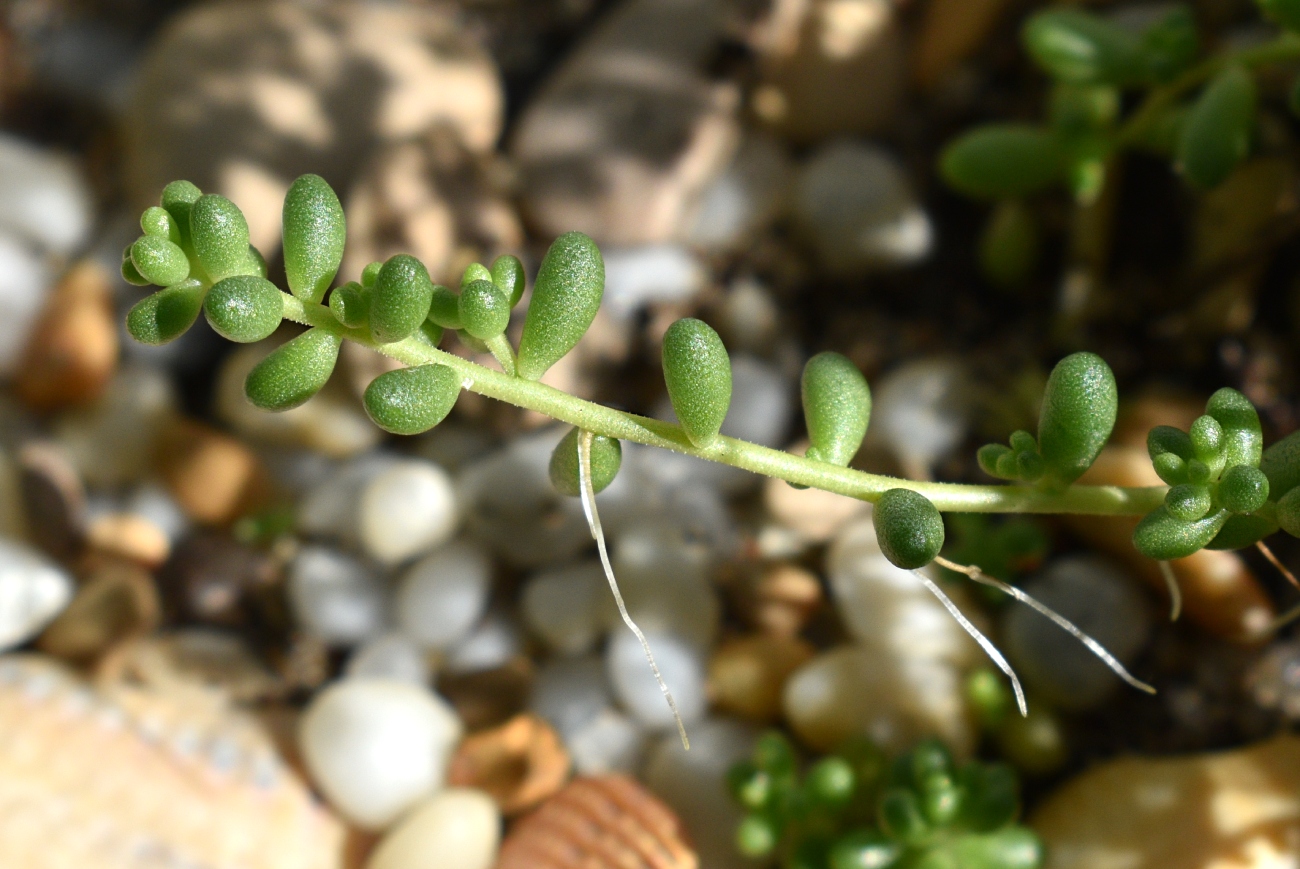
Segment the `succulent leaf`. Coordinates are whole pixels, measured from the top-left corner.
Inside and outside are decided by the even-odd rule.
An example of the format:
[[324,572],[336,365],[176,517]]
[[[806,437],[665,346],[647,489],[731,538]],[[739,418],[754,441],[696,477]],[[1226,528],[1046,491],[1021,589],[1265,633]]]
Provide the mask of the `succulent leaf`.
[[275,285],[263,278],[255,276],[234,276],[220,281],[209,290],[204,305],[205,317],[216,332],[229,340],[240,343],[256,342],[269,337],[280,325],[283,312],[283,295]]
[[662,348],[662,363],[665,381],[673,408],[683,429],[692,443],[700,448],[716,440],[730,404],[732,383],[730,359],[721,339],[713,329],[699,319],[685,318],[673,323],[664,334]]
[[604,290],[604,263],[598,248],[588,236],[578,232],[569,232],[556,239],[542,260],[525,320],[518,353],[517,368],[519,376],[535,381],[576,345],[595,318]]
[[1196,521],[1190,522],[1179,519],[1169,512],[1166,506],[1162,505],[1144,517],[1134,531],[1133,539],[1135,547],[1145,555],[1156,560],[1169,560],[1188,556],[1205,547],[1221,530],[1232,514],[1226,510],[1220,510]]
[[1227,387],[1216,390],[1207,403],[1206,413],[1218,421],[1224,432],[1224,446],[1223,451],[1226,468],[1238,465],[1258,467],[1262,457],[1263,441],[1262,428],[1258,414],[1252,403],[1242,393]]
[[511,307],[517,305],[525,291],[526,277],[522,262],[515,256],[507,254],[499,256],[495,259],[490,269],[492,280],[507,296]]
[[1028,52],[1040,68],[1059,81],[1077,84],[1102,83],[1116,85],[1129,84],[1141,74],[1141,60],[1138,41],[1135,35],[1097,15],[1079,10],[1054,8],[1036,13],[1027,20],[1022,31],[1022,40]]
[[903,569],[917,569],[930,563],[943,547],[945,532],[942,516],[932,502],[924,496],[909,489],[897,488],[886,491],[873,506],[873,523],[882,552],[891,563]]
[[1113,374],[1105,361],[1094,353],[1078,352],[1064,358],[1053,369],[1046,387],[1039,424],[1038,445],[1047,467],[1047,475],[1055,484],[1063,486],[1071,483],[1090,467],[1109,437],[1114,425],[1117,411],[1117,388]]
[[188,258],[181,247],[167,239],[152,235],[144,235],[131,245],[131,260],[135,267],[136,272],[152,284],[165,287],[177,284],[189,278],[190,266]]
[[157,345],[168,343],[187,331],[197,318],[202,308],[206,291],[201,282],[191,279],[157,292],[135,304],[128,313],[126,323],[128,331],[134,339],[144,344]]
[[346,223],[342,207],[333,188],[320,175],[304,174],[294,181],[284,199],[282,216],[284,261],[287,280],[292,295],[307,301],[321,302],[334,279],[342,259],[346,234]]
[[[561,440],[552,453],[549,465],[549,476],[552,484],[559,493],[567,496],[576,497],[580,495],[580,484],[578,442],[582,430],[574,427]],[[591,480],[594,492],[598,493],[606,488],[614,479],[621,465],[622,452],[619,440],[595,434],[592,439],[590,454]]]
[[453,369],[445,365],[432,364],[389,371],[371,381],[364,393],[363,403],[369,417],[381,428],[394,434],[415,435],[432,429],[448,415],[457,400],[461,387],[460,378]]
[[872,402],[869,386],[858,368],[845,356],[832,352],[823,352],[809,359],[804,368],[801,384],[803,408],[811,446],[807,452],[808,457],[845,467],[857,452],[864,438],[869,424]]
[[458,303],[458,312],[462,326],[470,335],[485,341],[502,334],[509,322],[511,307],[507,295],[493,282],[486,280],[473,280],[462,289]]
[[360,283],[349,282],[332,290],[329,300],[329,306],[336,319],[344,326],[350,328],[359,328],[365,326],[369,320],[370,291]]
[[954,189],[972,198],[991,199],[1019,198],[1042,190],[1062,180],[1066,156],[1057,135],[1052,130],[1021,124],[995,124],[979,127],[960,136],[945,148],[940,159],[940,171],[946,182]]
[[386,261],[380,270],[371,293],[369,318],[371,332],[378,343],[389,343],[399,341],[411,335],[428,316],[433,296],[433,284],[424,265],[415,257],[405,254],[398,254]]
[[339,337],[324,329],[313,328],[280,346],[255,366],[245,380],[245,395],[257,407],[273,411],[284,411],[303,404],[320,390],[328,380],[336,363],[341,343]]
[[217,194],[204,194],[190,205],[189,219],[192,243],[196,254],[206,273],[214,283],[231,276],[250,273],[249,230],[244,216],[238,207],[228,199]]
[[1177,144],[1176,161],[1179,170],[1192,185],[1202,190],[1208,190],[1223,182],[1249,152],[1255,120],[1257,95],[1254,78],[1247,70],[1234,66],[1222,70],[1210,82],[1193,105],[1182,127]]

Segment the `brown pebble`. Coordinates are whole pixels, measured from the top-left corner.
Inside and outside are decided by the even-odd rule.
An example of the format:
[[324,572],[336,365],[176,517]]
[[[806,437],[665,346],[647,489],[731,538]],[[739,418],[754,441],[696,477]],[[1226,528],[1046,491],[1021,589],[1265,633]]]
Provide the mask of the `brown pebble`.
[[567,780],[571,763],[569,755],[555,731],[543,719],[531,714],[520,714],[498,727],[472,734],[460,742],[449,764],[448,781],[450,786],[478,788],[494,799],[503,814],[509,816],[531,809],[559,790]]
[[102,393],[116,368],[119,350],[116,318],[113,305],[111,278],[103,267],[94,261],[87,260],[74,265],[55,287],[29,338],[13,383],[15,391],[24,402],[38,410],[47,411],[92,401]]
[[760,723],[773,722],[780,716],[783,690],[787,677],[814,656],[814,650],[811,645],[797,638],[774,635],[756,635],[732,639],[718,647],[709,663],[708,683],[711,700],[720,709]]
[[265,471],[255,454],[239,440],[200,423],[187,420],[178,422],[163,435],[160,451],[160,470],[172,493],[186,513],[197,522],[212,525],[228,524],[264,499],[267,484]]
[[496,869],[699,869],[699,860],[674,812],[635,781],[621,774],[577,779],[542,804],[540,808],[518,821],[503,843]]
[[215,623],[238,624],[244,617],[242,605],[245,595],[251,590],[272,585],[278,577],[276,567],[269,557],[224,535],[213,533],[200,533],[182,540],[160,572],[160,582],[170,610],[206,622]]
[[165,533],[153,523],[141,516],[129,513],[111,513],[99,517],[92,521],[87,532],[87,540],[92,549],[103,555],[132,561],[150,569],[155,569],[165,562],[170,552],[171,544]]
[[472,731],[500,725],[525,709],[535,672],[535,664],[527,657],[521,655],[496,668],[461,674],[443,675],[438,678],[437,690],[452,706],[467,729]]
[[942,84],[947,77],[982,46],[992,33],[1009,4],[1008,0],[930,0],[925,9],[916,43],[912,53],[912,77],[918,87],[925,90]]
[[776,563],[766,567],[746,590],[746,607],[751,623],[759,630],[779,636],[791,637],[797,635],[824,603],[824,595],[821,584],[813,573],[794,564]]
[[152,631],[160,620],[160,606],[152,577],[139,566],[125,562],[106,563],[95,572],[78,592],[69,605],[45,630],[38,639],[38,646],[42,651],[66,661],[82,664],[91,662],[123,644]]
[[19,453],[20,486],[27,527],[34,543],[57,559],[69,560],[79,553],[84,545],[86,517],[86,496],[82,482],[74,466],[56,445],[46,442],[32,442],[23,446]]

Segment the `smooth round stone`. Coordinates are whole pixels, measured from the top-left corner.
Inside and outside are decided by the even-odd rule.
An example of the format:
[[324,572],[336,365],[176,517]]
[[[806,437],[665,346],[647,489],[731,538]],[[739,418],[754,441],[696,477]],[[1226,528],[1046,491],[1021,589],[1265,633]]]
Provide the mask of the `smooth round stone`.
[[124,512],[140,517],[159,529],[167,538],[173,544],[180,540],[190,528],[190,522],[183,510],[167,489],[155,482],[148,482],[139,487],[128,496],[122,506]]
[[[866,515],[844,527],[831,544],[826,560],[833,600],[849,634],[855,639],[898,657],[946,661],[959,666],[969,666],[981,660],[984,654],[974,641],[912,572],[893,565],[881,552],[869,510]],[[943,589],[978,626],[981,620],[979,607],[971,606],[959,586],[945,583]]]
[[74,594],[73,578],[61,568],[34,550],[15,541],[0,539],[0,650],[9,649],[24,643],[36,635],[68,605]]
[[690,727],[691,750],[685,752],[676,733],[665,734],[651,747],[644,771],[644,780],[650,788],[673,808],[686,826],[699,853],[700,865],[709,869],[752,869],[757,864],[741,857],[734,847],[735,830],[744,814],[729,794],[726,782],[727,772],[737,762],[749,758],[755,735],[751,728],[730,720],[714,718],[698,722]]
[[1246,686],[1257,704],[1266,709],[1275,709],[1292,722],[1300,719],[1300,642],[1292,641],[1273,645],[1251,666],[1247,678]]
[[388,632],[372,638],[356,648],[348,659],[344,672],[348,678],[376,678],[407,682],[418,685],[428,685],[432,673],[424,651],[405,635],[397,632]]
[[491,564],[485,552],[478,546],[465,542],[454,542],[438,550],[414,564],[404,573],[397,591],[395,603],[397,621],[403,632],[427,649],[447,650],[466,637],[484,613],[491,585]]
[[[612,562],[616,578],[629,613],[645,632],[669,633],[702,649],[707,648],[717,632],[720,616],[720,604],[709,578],[713,560],[708,549],[687,539],[681,529],[658,520],[627,531],[617,541]],[[611,594],[604,596],[607,628],[626,631]]]
[[704,287],[709,277],[708,269],[696,255],[680,244],[657,244],[632,247],[602,249],[606,278],[602,304],[616,319],[627,319],[648,304],[681,303],[693,297]]
[[310,536],[334,537],[352,543],[358,543],[359,509],[362,493],[370,483],[400,460],[395,456],[384,452],[371,452],[339,464],[308,487],[297,505],[296,518],[299,531]]
[[55,428],[57,440],[88,486],[108,488],[122,487],[143,479],[153,471],[158,437],[176,413],[177,402],[170,377],[163,370],[144,364],[132,364],[121,368],[101,397],[86,409],[64,414]]
[[607,708],[598,713],[595,717],[567,737],[565,743],[571,755],[576,773],[580,775],[600,775],[615,772],[635,772],[645,748],[646,733],[644,728],[628,716],[616,710]]
[[[1057,559],[1022,589],[1075,624],[1080,630],[1094,639],[1125,665],[1130,666],[1147,643],[1152,631],[1152,617],[1136,581],[1110,562],[1100,557],[1074,556]],[[1063,708],[1079,711],[1097,706],[1124,683],[1112,671],[1075,638],[1027,606],[1016,605],[1006,610],[1002,620],[1003,649],[1026,686]]]
[[796,392],[790,379],[775,366],[749,354],[736,354],[732,359],[732,394],[730,406],[721,428],[721,434],[771,447],[777,447],[784,443],[794,411]]
[[523,639],[519,626],[506,614],[499,612],[490,612],[470,633],[450,650],[442,664],[443,671],[450,675],[462,675],[494,669],[503,666],[523,650]]
[[930,358],[907,363],[890,372],[873,385],[872,424],[869,435],[888,446],[903,464],[909,476],[928,475],[935,464],[965,440],[969,425],[970,399],[969,381],[959,361],[948,358]]
[[492,869],[500,839],[501,817],[494,801],[485,792],[467,788],[448,788],[414,807],[405,818],[388,832],[375,848],[366,864],[366,869]]
[[352,823],[370,830],[381,830],[443,784],[448,758],[461,734],[462,726],[450,707],[432,692],[405,682],[373,679],[349,679],[334,683],[316,695],[302,716],[299,733],[301,753],[314,781],[338,811]]
[[526,625],[551,649],[563,655],[578,655],[589,651],[606,629],[606,599],[610,593],[599,561],[584,561],[541,572],[529,578],[522,591],[521,610]]
[[539,669],[533,684],[529,704],[529,709],[548,721],[567,742],[586,725],[612,706],[613,698],[607,678],[605,664],[602,658],[592,655],[573,658],[558,658],[547,663]]
[[[611,634],[605,654],[608,677],[616,696],[632,718],[648,728],[659,729],[675,727],[673,714],[653,674],[641,643],[635,635],[625,629]],[[705,688],[705,663],[701,653],[691,642],[667,633],[647,633],[646,637],[662,677],[675,702],[682,721],[688,724],[702,717],[707,707]]]
[[356,559],[325,547],[305,546],[297,555],[289,567],[288,588],[289,602],[297,622],[304,630],[331,646],[348,647],[375,636],[383,630],[386,620],[386,589],[374,570]]
[[381,472],[365,486],[361,494],[358,514],[360,538],[366,552],[381,564],[394,565],[431,550],[451,538],[458,520],[455,492],[450,477],[438,465],[418,460],[402,460]]
[[850,735],[865,734],[889,753],[901,753],[926,737],[937,736],[945,740],[957,756],[968,756],[975,744],[975,735],[964,699],[961,672],[944,662],[921,659],[905,659],[868,647],[844,645],[822,653],[794,673],[786,683],[782,702],[787,720],[801,739],[811,747],[828,752]]
[[7,134],[0,134],[0,232],[18,238],[46,252],[64,256],[70,255],[86,241],[94,221],[93,195],[78,164],[70,157],[44,150]]
[[685,237],[692,245],[708,251],[726,250],[743,245],[750,241],[760,229],[776,217],[783,203],[790,174],[789,161],[783,149],[773,140],[760,136],[749,136],[742,144],[730,165],[702,191],[694,218],[686,228]]
[[50,267],[40,255],[17,238],[0,232],[0,314],[6,327],[0,331],[0,373],[6,377],[13,374],[22,357],[31,333],[37,322],[55,277]]

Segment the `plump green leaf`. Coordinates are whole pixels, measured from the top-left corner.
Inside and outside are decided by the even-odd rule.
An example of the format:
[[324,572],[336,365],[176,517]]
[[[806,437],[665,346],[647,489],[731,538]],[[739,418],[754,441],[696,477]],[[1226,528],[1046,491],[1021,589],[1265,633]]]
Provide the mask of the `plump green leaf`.
[[472,283],[481,280],[491,283],[494,280],[492,274],[488,267],[479,262],[473,262],[468,265],[463,272],[460,284],[462,290]]
[[1266,17],[1288,30],[1300,30],[1300,0],[1255,0]]
[[1248,547],[1276,532],[1279,526],[1277,522],[1261,515],[1245,515],[1237,514],[1230,517],[1216,536],[1206,545],[1206,549],[1225,550],[1235,550]]
[[386,372],[373,379],[365,391],[363,402],[367,413],[378,426],[392,433],[404,435],[418,434],[432,429],[448,415],[457,400],[461,387],[460,379],[454,370],[444,365],[431,364]]
[[846,356],[828,351],[816,355],[806,362],[801,380],[802,402],[811,445],[806,453],[808,457],[845,467],[858,451],[868,427],[872,403],[870,390],[864,376]]
[[428,316],[433,295],[433,284],[424,265],[414,257],[406,254],[398,254],[386,261],[377,276],[370,298],[370,329],[377,343],[386,343],[399,341],[411,335]]
[[370,291],[358,282],[349,282],[331,291],[329,306],[336,319],[343,325],[349,328],[359,328],[365,326],[369,320]]
[[1265,474],[1269,480],[1271,497],[1275,500],[1279,500],[1300,484],[1300,432],[1295,432],[1271,445],[1263,452],[1258,466]]
[[1100,84],[1126,85],[1141,77],[1142,68],[1138,40],[1135,35],[1097,15],[1077,9],[1054,8],[1037,12],[1027,20],[1022,30],[1022,40],[1029,54],[1042,69],[1059,81],[1077,84]]
[[1023,825],[983,835],[958,837],[949,845],[954,866],[964,869],[1039,869],[1043,864],[1045,854],[1043,844],[1032,830]]
[[1162,17],[1146,29],[1141,35],[1139,49],[1147,80],[1159,83],[1168,82],[1185,70],[1195,61],[1199,50],[1199,35],[1195,18],[1191,9],[1182,4],[1176,4],[1165,11]]
[[471,282],[462,289],[458,304],[458,310],[463,329],[471,335],[485,341],[502,334],[509,322],[511,308],[508,296],[493,282],[484,280],[476,280]]
[[214,283],[230,276],[252,273],[248,224],[240,209],[228,199],[216,194],[207,194],[198,198],[191,206],[189,217],[192,243],[196,254],[205,271]]
[[1210,511],[1212,504],[1211,494],[1207,485],[1181,484],[1171,487],[1166,495],[1165,507],[1173,517],[1182,521],[1195,521],[1201,519]]
[[1225,435],[1222,425],[1212,416],[1205,414],[1193,421],[1188,433],[1194,456],[1210,468],[1212,475],[1216,475],[1221,472],[1226,461],[1225,448]]
[[1008,479],[1002,475],[999,463],[1004,457],[1012,458],[1015,453],[1006,445],[993,443],[982,446],[977,452],[977,461],[983,471],[993,477]]
[[730,360],[722,340],[712,328],[698,319],[684,318],[673,323],[665,332],[662,345],[662,362],[665,381],[674,412],[691,442],[697,446],[707,446],[716,439],[729,407],[732,388],[732,378]]
[[891,563],[905,569],[917,569],[930,563],[943,547],[945,532],[942,516],[929,499],[909,489],[897,488],[886,491],[873,507],[873,523],[882,552]]
[[188,258],[180,247],[167,239],[151,235],[144,235],[131,245],[131,259],[138,274],[153,284],[166,287],[179,283],[189,277],[190,265]]
[[878,804],[878,822],[885,833],[894,839],[905,844],[918,845],[928,837],[931,831],[923,816],[917,796],[913,791],[905,788],[889,788],[881,797]]
[[559,237],[550,247],[541,264],[524,324],[517,360],[518,374],[525,379],[537,380],[556,362],[571,350],[590,326],[598,311],[604,288],[604,263],[598,248],[590,238],[580,232],[570,232]]
[[337,272],[342,258],[346,236],[346,223],[342,207],[332,187],[319,175],[305,174],[296,179],[286,195],[283,205],[283,250],[286,275],[290,291],[299,298],[313,302],[321,302]]
[[361,284],[368,289],[372,288],[383,265],[381,261],[374,261],[369,263],[363,268],[361,278]]
[[1038,441],[1041,454],[1047,466],[1047,475],[1055,485],[1069,485],[1089,468],[1110,436],[1117,414],[1117,386],[1111,369],[1102,358],[1093,353],[1079,352],[1066,357],[1057,364],[1049,377],[1040,414]]
[[737,827],[734,842],[737,851],[743,856],[755,860],[767,857],[773,852],[779,842],[779,832],[772,820],[764,815],[752,814],[744,817]]
[[511,307],[517,305],[525,291],[526,277],[522,262],[515,256],[506,254],[496,258],[491,267],[491,274],[493,282],[506,294]]
[[337,359],[341,342],[340,338],[323,329],[313,328],[277,348],[252,369],[245,381],[245,394],[254,405],[267,410],[282,411],[301,405],[318,392],[329,379]]
[[1293,488],[1277,501],[1276,516],[1278,525],[1291,536],[1300,537],[1300,488]]
[[444,334],[444,328],[429,320],[425,320],[411,337],[433,347],[437,347],[440,343]]
[[190,213],[193,205],[202,195],[200,189],[189,181],[180,180],[171,182],[164,188],[160,202],[161,207],[170,214],[180,240],[174,240],[189,253],[193,253],[190,223]]
[[957,779],[967,794],[961,818],[965,826],[978,832],[987,832],[1001,828],[1013,822],[1020,811],[1019,785],[1015,774],[1009,766],[1001,763],[986,764],[977,762],[969,762],[959,771]]
[[1218,488],[1219,500],[1223,507],[1234,513],[1248,514],[1260,509],[1268,499],[1269,491],[1269,482],[1265,474],[1257,468],[1243,465],[1238,465],[1230,468],[1224,473]]
[[133,285],[138,286],[148,286],[152,283],[139,273],[134,264],[131,258],[131,252],[132,246],[128,245],[123,252],[121,264],[121,274],[124,280]]
[[460,315],[459,304],[459,295],[448,287],[441,285],[434,285],[428,317],[433,322],[446,329],[460,330],[463,326]]
[[1176,163],[1180,172],[1194,186],[1204,191],[1220,184],[1249,153],[1255,121],[1256,103],[1256,88],[1253,76],[1245,69],[1236,66],[1224,69],[1213,78],[1195,102],[1181,129],[1176,152]]
[[169,212],[158,206],[154,206],[145,210],[142,214],[140,222],[142,231],[147,235],[165,239],[178,246],[182,243],[179,230]]
[[880,832],[873,829],[858,829],[847,833],[833,843],[829,853],[829,869],[892,869],[904,855],[903,847]]
[[1007,200],[999,203],[990,216],[979,243],[979,260],[982,274],[989,283],[1001,289],[1013,289],[1023,286],[1033,274],[1038,264],[1041,241],[1037,221],[1030,209],[1018,200]]
[[1226,510],[1220,510],[1194,522],[1188,522],[1174,517],[1163,504],[1141,520],[1134,532],[1133,539],[1136,548],[1145,555],[1156,560],[1168,560],[1188,556],[1205,547],[1221,530],[1232,514]]
[[191,279],[159,291],[137,303],[128,313],[126,323],[128,331],[136,341],[149,345],[160,345],[170,342],[188,330],[197,318],[202,307],[206,291],[200,281]]
[[265,259],[259,250],[254,246],[250,244],[248,250],[248,263],[243,273],[249,275],[265,278],[268,276],[267,265]]
[[1223,453],[1226,467],[1238,465],[1258,467],[1262,459],[1263,441],[1262,429],[1258,414],[1252,403],[1241,392],[1225,387],[1216,391],[1207,402],[1206,413],[1220,424],[1224,433]]
[[215,331],[233,342],[252,343],[269,337],[281,324],[283,309],[283,295],[275,285],[263,278],[255,276],[234,276],[219,282],[211,288],[204,303],[206,318]]
[[1048,129],[1021,124],[995,124],[978,127],[964,134],[946,146],[940,158],[940,172],[947,183],[954,189],[971,197],[989,199],[1017,198],[1041,191],[1063,180],[1065,153],[1056,134]]
[[[577,497],[580,493],[578,440],[581,432],[575,427],[561,440],[552,453],[549,465],[550,480],[557,491],[566,496]],[[621,465],[622,452],[620,442],[616,439],[594,434],[592,439],[590,460],[591,478],[594,492],[601,492],[613,481]]]

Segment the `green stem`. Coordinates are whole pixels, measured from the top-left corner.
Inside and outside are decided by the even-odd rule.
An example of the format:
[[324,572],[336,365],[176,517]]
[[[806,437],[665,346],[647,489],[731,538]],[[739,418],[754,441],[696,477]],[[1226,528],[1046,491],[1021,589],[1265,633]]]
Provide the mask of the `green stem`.
[[516,376],[516,361],[514,352],[507,338],[502,334],[489,339],[485,342],[490,352],[502,367],[505,373],[513,377]]
[[845,468],[724,436],[706,448],[694,447],[678,425],[621,411],[578,398],[546,385],[493,370],[411,338],[388,344],[376,344],[364,330],[343,328],[327,308],[284,294],[283,317],[361,343],[410,366],[444,364],[458,373],[464,389],[537,412],[597,434],[667,449],[811,487],[867,501],[875,501],[888,489],[907,488],[927,496],[942,512],[1066,513],[1109,515],[1143,515],[1163,503],[1166,487],[1073,486],[1057,493],[1024,486],[923,483]]

